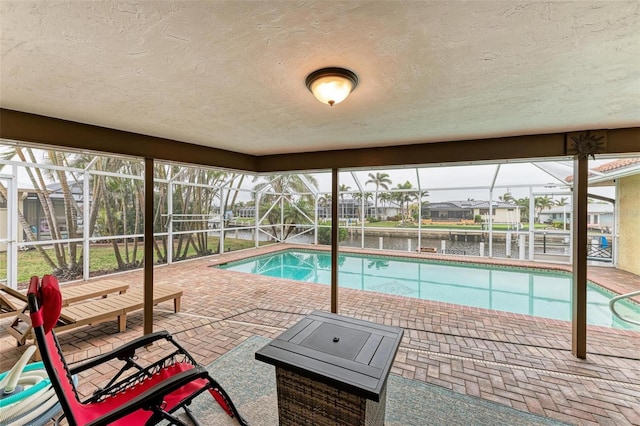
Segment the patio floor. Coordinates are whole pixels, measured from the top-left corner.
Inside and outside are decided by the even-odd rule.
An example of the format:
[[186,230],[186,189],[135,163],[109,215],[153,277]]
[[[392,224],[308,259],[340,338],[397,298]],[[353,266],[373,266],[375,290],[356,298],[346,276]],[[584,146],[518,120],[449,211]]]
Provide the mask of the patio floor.
[[[588,327],[588,359],[580,360],[571,355],[571,325],[566,322],[341,288],[339,295],[339,314],[405,328],[405,334],[391,373],[426,382],[521,410],[573,424],[640,425],[640,333],[599,327]],[[327,285],[308,284],[210,268],[214,264],[252,255],[281,249],[288,246],[276,245],[156,268],[154,274],[155,283],[172,285],[183,288],[182,311],[175,315],[169,302],[158,305],[154,311],[154,330],[168,329],[202,364],[207,364],[254,334],[272,338],[313,310],[330,310],[330,291]],[[72,362],[98,355],[142,334],[142,310],[129,315],[126,333],[118,333],[116,320],[90,327],[85,327],[58,336],[68,360]],[[640,289],[640,276],[607,267],[589,267],[589,279],[620,292]],[[11,318],[0,319],[0,371],[8,370],[24,351],[6,331]],[[108,277],[128,283],[132,287],[143,286],[142,270]],[[99,383],[108,370],[80,378],[82,383]],[[89,394],[93,387],[88,384],[80,387],[82,393]],[[407,254],[411,256],[439,258],[439,255]],[[506,261],[484,259],[485,262],[502,263]],[[518,260],[507,263],[522,265]]]

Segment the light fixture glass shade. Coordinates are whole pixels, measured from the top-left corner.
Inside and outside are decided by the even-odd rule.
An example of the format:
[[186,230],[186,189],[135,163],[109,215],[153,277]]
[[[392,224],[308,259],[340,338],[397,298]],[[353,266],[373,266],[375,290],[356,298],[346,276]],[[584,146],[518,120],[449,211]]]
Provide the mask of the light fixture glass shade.
[[358,81],[357,76],[352,72],[348,70],[340,68],[325,68],[310,74],[307,78],[306,83],[308,88],[319,101],[332,106],[343,101],[351,92],[356,86]]

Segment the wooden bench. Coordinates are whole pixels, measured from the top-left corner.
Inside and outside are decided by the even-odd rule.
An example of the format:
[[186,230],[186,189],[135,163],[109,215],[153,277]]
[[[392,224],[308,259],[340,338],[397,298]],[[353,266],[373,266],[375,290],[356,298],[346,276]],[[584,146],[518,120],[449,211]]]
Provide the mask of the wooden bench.
[[[78,302],[99,297],[105,298],[109,294],[115,293],[119,296],[126,294],[129,287],[128,284],[114,280],[101,280],[103,281],[92,282],[75,285],[63,285],[61,288],[62,306],[65,307]],[[14,311],[15,318],[6,330],[17,339],[19,345],[25,344],[28,338],[32,338],[30,317],[28,312],[27,299],[26,295],[16,290],[0,284],[0,289],[15,298],[25,303],[23,309]],[[62,315],[60,322],[64,322],[70,320]]]
[[[56,327],[56,333],[72,328],[84,325],[91,325],[117,318],[118,322],[118,329],[120,333],[126,330],[126,318],[128,313],[142,309],[144,305],[143,301],[144,299],[143,290],[133,290],[125,294],[88,302],[77,304],[63,308],[61,312],[61,318],[64,318],[66,323]],[[174,300],[174,312],[180,312],[180,303],[183,292],[179,289],[155,284],[153,292],[153,299],[154,305],[170,300]]]
[[[60,318],[55,328],[57,334],[58,333],[86,325],[93,325],[113,319],[117,319],[119,332],[125,331],[127,314],[143,308],[143,289],[136,289],[126,293],[64,306],[61,311]],[[180,303],[183,292],[179,289],[167,286],[155,285],[154,290],[154,305],[170,300],[174,300],[174,312],[180,312]],[[23,345],[29,339],[33,339],[32,331],[28,314],[24,313],[26,317],[22,317],[22,327],[10,327],[9,331],[17,340],[19,345]]]
[[[14,315],[18,312],[20,308],[11,300],[1,293],[0,294],[0,318],[8,317]],[[18,291],[7,286],[3,284],[0,284],[0,290],[16,299],[20,300],[26,303],[26,296]]]
[[[89,282],[76,285],[65,285],[61,286],[62,302],[64,306],[80,301],[108,295],[112,293],[126,293],[129,287],[128,284],[113,280],[104,280],[96,282]],[[0,283],[0,290],[25,304],[27,303],[27,296],[19,291]],[[6,300],[9,305],[16,306],[10,302],[0,292],[0,300]],[[14,313],[19,309],[16,307]]]

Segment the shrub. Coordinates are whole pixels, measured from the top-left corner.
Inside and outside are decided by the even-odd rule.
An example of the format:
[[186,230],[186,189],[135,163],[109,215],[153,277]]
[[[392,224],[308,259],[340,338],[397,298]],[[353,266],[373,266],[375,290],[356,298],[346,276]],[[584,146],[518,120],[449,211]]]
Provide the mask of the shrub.
[[[558,221],[553,221],[551,224],[553,228],[559,229],[561,230],[564,228],[563,223],[564,222]],[[567,224],[566,227],[567,230],[571,229],[570,228],[569,224]]]
[[[329,245],[331,244],[331,228],[326,227],[318,228],[318,241],[320,244]],[[347,239],[348,233],[345,228],[339,228],[339,241],[343,241]]]

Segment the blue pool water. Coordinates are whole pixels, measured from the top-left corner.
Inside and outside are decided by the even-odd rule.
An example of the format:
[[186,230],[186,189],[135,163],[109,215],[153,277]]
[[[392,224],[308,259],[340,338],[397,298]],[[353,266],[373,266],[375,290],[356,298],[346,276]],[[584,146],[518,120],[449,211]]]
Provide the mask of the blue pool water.
[[[339,288],[351,288],[497,310],[563,320],[571,320],[571,274],[528,269],[465,264],[379,256],[365,256],[353,254],[339,254]],[[299,250],[281,252],[247,259],[218,266],[223,269],[314,283],[331,284],[331,253]],[[640,329],[617,319],[611,313],[607,304],[613,294],[598,286],[588,284],[587,297],[587,320],[588,324],[629,329]],[[621,315],[640,319],[640,306],[622,301],[616,305]]]

